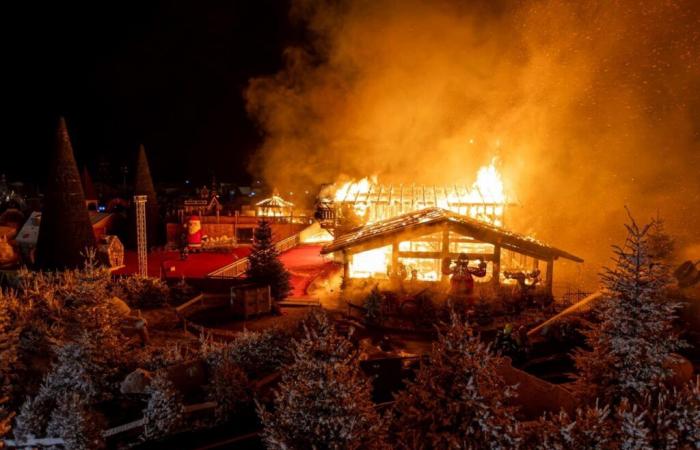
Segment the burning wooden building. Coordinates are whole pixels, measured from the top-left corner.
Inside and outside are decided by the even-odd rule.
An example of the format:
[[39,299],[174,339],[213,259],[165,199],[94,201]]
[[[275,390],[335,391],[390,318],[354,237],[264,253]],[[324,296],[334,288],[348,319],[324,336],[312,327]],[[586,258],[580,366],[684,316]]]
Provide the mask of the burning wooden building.
[[378,183],[376,179],[367,178],[329,186],[321,192],[316,209],[316,217],[324,227],[341,231],[349,225],[354,226],[374,223],[397,216],[429,208],[440,208],[467,217],[498,226],[503,226],[506,209],[511,203],[506,197],[500,174],[493,164],[480,168],[476,180],[472,185],[456,184],[440,186],[434,185],[388,185]]
[[322,254],[330,254],[343,263],[345,279],[362,278],[384,279],[411,274],[416,280],[437,282],[444,278],[443,265],[446,260],[455,259],[461,254],[466,254],[472,264],[486,263],[486,276],[478,280],[498,286],[515,282],[507,277],[508,273],[539,270],[540,263],[547,265],[542,283],[547,293],[551,294],[555,259],[562,258],[577,262],[584,262],[581,258],[527,236],[515,233],[494,224],[438,207],[431,207],[416,211],[410,212],[359,227],[337,237],[322,250]]

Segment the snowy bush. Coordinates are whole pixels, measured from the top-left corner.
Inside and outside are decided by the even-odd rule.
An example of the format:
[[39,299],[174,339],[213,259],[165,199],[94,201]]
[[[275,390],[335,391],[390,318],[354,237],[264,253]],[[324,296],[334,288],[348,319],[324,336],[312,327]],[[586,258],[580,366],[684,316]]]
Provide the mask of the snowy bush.
[[45,385],[41,386],[39,394],[33,399],[29,398],[23,403],[15,420],[15,424],[13,429],[13,433],[16,439],[25,440],[31,437],[40,437],[45,435],[46,428],[50,419],[51,412],[55,406],[55,399],[47,394]]
[[184,412],[182,400],[180,393],[176,390],[171,381],[163,373],[158,373],[153,379],[147,390],[149,397],[147,405],[143,412],[145,423],[142,438],[145,440],[151,440],[163,437],[178,431],[183,423],[183,416]]
[[169,288],[160,280],[156,278],[133,276],[119,278],[112,286],[112,294],[123,300],[132,307],[142,309],[154,308],[162,306],[168,302],[169,296]]
[[393,442],[397,448],[516,448],[520,441],[519,425],[514,416],[514,408],[508,406],[508,402],[515,394],[512,386],[507,385],[497,372],[497,367],[504,362],[501,358],[492,354],[487,346],[481,343],[477,337],[472,335],[470,330],[453,312],[449,328],[439,335],[433,346],[428,362],[421,364],[415,380],[407,382],[407,388],[396,396],[391,431]]
[[58,437],[63,439],[65,448],[72,450],[98,450],[106,447],[102,433],[104,429],[104,419],[96,413],[76,394],[67,394],[59,397],[56,408],[52,414],[47,429],[47,435],[51,437]]
[[595,406],[578,409],[572,417],[563,411],[557,414],[547,414],[536,423],[527,428],[525,448],[535,450],[561,450],[576,449],[607,450],[614,449],[614,429],[608,405],[600,408],[597,404]]
[[211,368],[211,376],[210,381],[206,388],[208,400],[217,402],[215,413],[217,421],[222,422],[227,420],[242,406],[250,401],[249,381],[244,371],[229,359],[225,357],[218,361],[216,365]]
[[272,411],[266,410],[262,405],[258,405],[258,413],[263,424],[263,439],[268,448],[307,449],[317,448],[334,449],[358,449],[385,448],[383,422],[375,409],[370,396],[370,382],[360,373],[351,344],[341,337],[318,316],[314,316],[316,328],[306,325],[306,336],[295,343],[293,351],[294,362],[283,370],[281,382],[274,398]]
[[587,344],[592,351],[577,351],[574,356],[583,392],[590,398],[598,398],[617,403],[624,397],[639,399],[671,375],[668,362],[673,358],[673,352],[683,345],[673,328],[673,322],[680,305],[664,297],[669,278],[667,268],[649,254],[649,224],[640,228],[632,218],[630,224],[626,225],[628,235],[623,247],[614,247],[616,265],[612,268],[606,268],[602,276],[605,297],[596,310],[600,322],[585,332]]
[[272,328],[261,331],[247,331],[242,333],[233,341],[208,353],[207,360],[215,367],[220,361],[226,359],[243,369],[249,378],[257,378],[275,371],[291,360],[289,351],[290,341],[290,335],[281,329]]

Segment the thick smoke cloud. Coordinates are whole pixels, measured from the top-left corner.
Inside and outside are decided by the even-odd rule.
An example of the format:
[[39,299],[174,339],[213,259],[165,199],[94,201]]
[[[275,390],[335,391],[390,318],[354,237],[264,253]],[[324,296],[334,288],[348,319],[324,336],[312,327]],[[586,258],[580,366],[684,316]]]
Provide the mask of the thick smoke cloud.
[[380,179],[397,183],[471,184],[478,168],[498,155],[508,191],[523,205],[510,209],[507,226],[553,243],[588,260],[583,270],[561,265],[566,279],[574,281],[579,270],[585,282],[592,282],[599,267],[606,262],[610,244],[621,242],[626,204],[641,221],[659,213],[679,240],[682,256],[700,259],[700,2],[690,0],[643,2],[596,0],[581,2],[554,0],[523,2],[489,0],[475,1],[359,0],[355,1],[296,1],[289,15],[308,30],[308,41],[286,49],[286,67],[278,75],[251,80],[246,93],[250,113],[258,120],[266,138],[252,169],[280,189],[298,189],[336,180],[340,176],[362,177],[376,173]]

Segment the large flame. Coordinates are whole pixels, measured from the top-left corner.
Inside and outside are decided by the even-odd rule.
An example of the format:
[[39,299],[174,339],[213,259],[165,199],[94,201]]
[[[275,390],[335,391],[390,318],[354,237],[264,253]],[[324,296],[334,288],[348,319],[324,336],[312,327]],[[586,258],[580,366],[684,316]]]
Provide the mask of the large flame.
[[434,206],[450,210],[456,213],[501,226],[505,206],[508,201],[505,191],[502,177],[497,167],[495,157],[489,165],[482,166],[477,172],[476,179],[471,186],[459,185],[450,185],[442,187],[428,186],[383,186],[378,183],[377,176],[367,177],[357,180],[351,180],[333,185],[325,194],[337,203],[351,206],[356,216],[368,223],[379,221],[400,214]]

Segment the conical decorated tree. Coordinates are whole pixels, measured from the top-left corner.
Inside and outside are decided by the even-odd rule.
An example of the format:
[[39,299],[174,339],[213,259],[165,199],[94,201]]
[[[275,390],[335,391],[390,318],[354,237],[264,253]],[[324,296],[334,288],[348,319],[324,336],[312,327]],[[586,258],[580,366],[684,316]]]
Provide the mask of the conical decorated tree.
[[499,365],[504,363],[502,358],[493,354],[453,312],[450,325],[444,334],[440,333],[432,348],[428,362],[422,363],[414,381],[407,381],[407,388],[396,396],[391,432],[395,448],[480,449],[518,448],[521,440],[521,431],[514,415],[516,409],[509,405],[509,400],[515,396],[514,387],[507,384],[497,371]]
[[55,149],[47,183],[36,253],[37,264],[40,268],[49,269],[79,268],[83,261],[83,254],[88,247],[94,247],[95,240],[85,201],[82,185],[65,121],[61,117],[57,131]]
[[159,236],[158,232],[159,226],[159,211],[156,193],[153,181],[151,175],[150,168],[144,146],[140,144],[137,160],[134,187],[135,195],[143,195],[147,196],[146,209],[147,242],[149,246],[158,245],[159,241]]
[[673,352],[684,345],[673,328],[673,321],[681,305],[665,297],[669,276],[666,266],[650,254],[649,235],[652,224],[640,227],[630,215],[630,223],[625,225],[628,233],[625,243],[622,247],[613,246],[617,264],[611,268],[605,268],[602,278],[605,296],[598,306],[596,312],[600,322],[585,332],[587,343],[591,351],[578,350],[574,355],[582,391],[591,398],[599,398],[616,404],[624,397],[635,399],[657,389],[660,383],[671,375],[670,364],[673,358]]
[[295,362],[282,370],[282,378],[273,400],[274,408],[271,412],[258,404],[258,413],[263,424],[262,438],[267,447],[273,449],[374,449],[385,448],[385,426],[371,399],[371,383],[361,372],[357,362],[357,354],[349,340],[338,334],[326,318],[316,315],[305,326],[305,337],[295,343],[292,352]]
[[261,220],[254,234],[254,242],[252,251],[249,257],[250,265],[247,274],[248,279],[253,282],[270,285],[271,295],[275,300],[281,300],[287,297],[291,289],[289,274],[279,258],[279,254],[272,240],[272,231],[269,222]]

